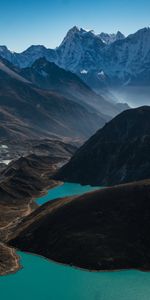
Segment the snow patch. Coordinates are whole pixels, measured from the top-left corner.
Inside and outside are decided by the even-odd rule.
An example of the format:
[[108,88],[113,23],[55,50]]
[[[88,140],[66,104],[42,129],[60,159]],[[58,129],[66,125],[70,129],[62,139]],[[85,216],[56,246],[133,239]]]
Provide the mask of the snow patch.
[[43,70],[42,69],[39,73],[44,77],[48,77],[48,73]]
[[13,160],[1,160],[0,163],[2,164],[3,162],[3,164],[7,165]]
[[102,78],[100,79],[105,79],[105,74],[103,70],[102,70],[96,74],[98,74],[98,77]]
[[0,148],[4,149],[8,149],[8,146],[3,144],[4,145],[0,145]]
[[84,69],[79,72],[82,74],[88,74],[88,71]]
[[103,70],[97,73],[99,74],[97,75],[101,76],[105,76],[105,74]]

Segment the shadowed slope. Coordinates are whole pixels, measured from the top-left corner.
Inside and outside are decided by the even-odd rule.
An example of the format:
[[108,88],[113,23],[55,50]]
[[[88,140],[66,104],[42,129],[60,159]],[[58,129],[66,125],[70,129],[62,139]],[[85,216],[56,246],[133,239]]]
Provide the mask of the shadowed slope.
[[150,220],[149,216],[150,212],[150,180],[135,183],[117,186],[85,194],[80,196],[60,199],[46,203],[25,219],[23,221],[13,235],[13,239],[10,244],[22,250],[39,254],[59,262],[94,270],[108,270],[132,268],[150,270],[150,257],[149,253],[150,243],[149,232]]
[[1,124],[0,139],[16,139],[20,140],[50,137],[53,135],[58,136],[84,140],[92,134],[99,126],[103,126],[105,122],[105,117],[99,115],[94,111],[90,111],[78,103],[76,103],[59,93],[50,91],[45,91],[35,87],[25,79],[13,70],[9,64],[2,60],[0,60],[0,118]]
[[82,184],[103,185],[109,186],[115,184],[150,178],[150,159],[149,155],[150,151],[150,107],[146,106],[140,108],[128,110],[122,113],[108,123],[92,137],[77,151],[68,164],[61,169],[56,176],[56,178],[66,181],[84,183]]

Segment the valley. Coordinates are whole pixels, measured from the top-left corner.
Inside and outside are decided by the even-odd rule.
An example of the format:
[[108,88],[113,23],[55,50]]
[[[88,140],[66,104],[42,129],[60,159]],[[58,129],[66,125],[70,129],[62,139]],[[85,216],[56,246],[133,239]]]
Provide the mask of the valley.
[[149,22],[150,0],[137,1],[59,0],[52,1],[44,0],[17,1],[6,0],[1,2],[0,12],[0,296],[1,300],[150,300],[150,83],[150,29]]
[[[16,145],[18,153],[8,165],[2,164],[0,176],[0,231],[1,250],[0,260],[2,265],[0,269],[1,275],[13,272],[20,268],[19,261],[15,249],[36,254],[57,262],[90,270],[108,270],[131,269],[149,270],[149,258],[147,251],[149,245],[146,228],[150,228],[148,215],[149,207],[149,143],[150,129],[149,125],[150,111],[148,105],[135,109],[129,109],[121,113],[110,121],[79,148],[80,143],[67,137],[62,139],[54,137],[25,140],[25,146],[16,139]],[[10,147],[5,144],[0,147],[2,155],[8,157]],[[44,203],[39,207],[39,202],[34,199],[41,196],[50,190]],[[53,188],[61,185],[53,196]],[[17,152],[13,142],[11,150]],[[84,185],[76,188],[77,182]],[[144,228],[140,227],[141,223],[145,223]],[[72,182],[70,191],[68,182]]]
[[[119,31],[115,34],[97,33],[74,26],[67,33],[60,45],[54,50],[41,45],[32,45],[26,50],[20,53],[10,51],[6,46],[0,46],[0,273],[2,280],[2,292],[7,294],[6,299],[10,299],[10,290],[15,300],[19,296],[13,288],[18,281],[18,291],[24,289],[24,283],[32,278],[31,293],[38,300],[51,298],[51,290],[59,295],[54,299],[64,299],[99,300],[102,294],[102,300],[123,300],[123,290],[126,285],[128,300],[148,299],[149,288],[146,289],[145,298],[141,298],[139,286],[136,286],[136,280],[146,280],[146,288],[149,283],[150,259],[149,253],[150,241],[149,237],[150,193],[150,109],[149,104],[150,28],[143,28],[132,34],[126,36]],[[137,292],[131,293],[129,278],[133,279]],[[38,282],[40,277],[42,289],[32,284]],[[77,286],[77,294],[73,295],[74,286]],[[22,294],[22,299],[27,299],[26,292]],[[64,279],[67,273],[68,278],[67,285]],[[57,284],[59,279],[61,282],[59,291]],[[115,291],[112,295],[112,286],[115,286]],[[120,281],[120,291],[116,286]],[[75,285],[71,278],[76,280]],[[81,285],[83,279],[84,289]],[[5,290],[8,284],[9,290]],[[107,289],[106,280],[109,284]]]

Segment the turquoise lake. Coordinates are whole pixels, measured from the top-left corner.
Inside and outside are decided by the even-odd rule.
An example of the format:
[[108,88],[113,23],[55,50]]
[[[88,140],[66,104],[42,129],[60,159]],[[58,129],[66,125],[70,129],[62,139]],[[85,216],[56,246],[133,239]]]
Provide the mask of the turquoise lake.
[[[2,277],[0,277],[0,299],[5,300],[150,300],[150,273],[135,271],[105,272],[89,272],[58,264],[47,260],[41,257],[19,252],[21,259],[21,263],[23,267],[18,273]],[[42,197],[36,200],[41,204],[48,200],[67,195],[78,194],[85,192],[90,191],[92,187],[84,187],[74,184],[65,184],[49,191],[48,195]]]
[[81,184],[68,183],[64,183],[64,184],[49,190],[47,194],[39,198],[37,198],[36,202],[40,205],[41,205],[50,200],[52,200],[60,197],[71,196],[80,194],[95,190],[96,189],[98,189],[98,187],[92,187],[88,185],[84,186],[80,185]]

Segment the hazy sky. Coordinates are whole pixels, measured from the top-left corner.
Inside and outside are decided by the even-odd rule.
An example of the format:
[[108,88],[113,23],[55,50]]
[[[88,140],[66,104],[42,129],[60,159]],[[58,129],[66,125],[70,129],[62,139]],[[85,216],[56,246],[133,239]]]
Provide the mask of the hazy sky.
[[104,1],[96,0],[19,0],[0,0],[0,45],[7,45],[11,50],[18,51],[22,51],[32,44],[41,44],[53,48],[59,45],[68,30],[75,25],[88,29],[94,29],[98,34],[102,31],[111,33],[119,30],[126,34],[133,33],[139,29],[150,25],[150,0],[102,0]]

